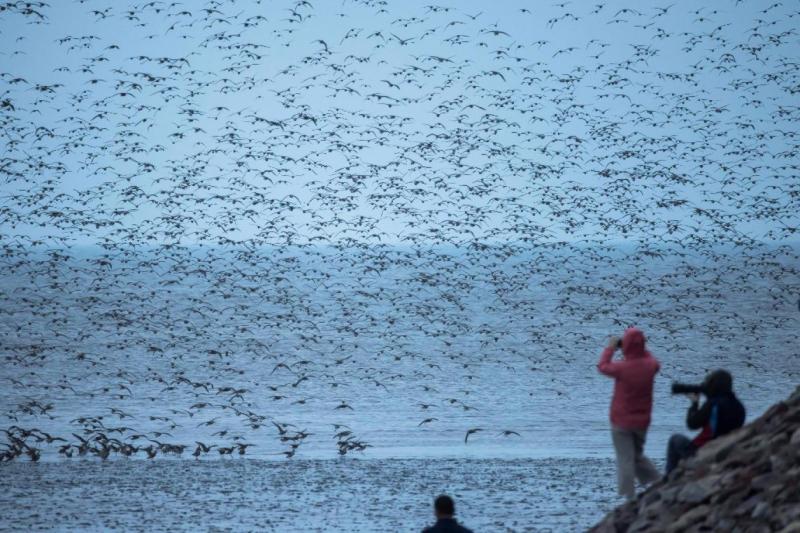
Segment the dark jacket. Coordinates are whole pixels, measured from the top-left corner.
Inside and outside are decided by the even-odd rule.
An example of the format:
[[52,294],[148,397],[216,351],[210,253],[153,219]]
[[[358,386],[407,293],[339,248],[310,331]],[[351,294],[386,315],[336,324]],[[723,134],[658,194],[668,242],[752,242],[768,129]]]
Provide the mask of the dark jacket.
[[707,399],[701,407],[696,402],[691,405],[687,413],[686,423],[689,429],[703,429],[692,442],[697,449],[715,438],[731,432],[743,426],[746,417],[745,408],[732,391],[732,379],[729,373],[722,371],[714,371],[706,380],[704,384]]
[[432,526],[424,529],[422,533],[473,533],[470,529],[464,527],[458,524],[456,520],[452,518],[441,518]]

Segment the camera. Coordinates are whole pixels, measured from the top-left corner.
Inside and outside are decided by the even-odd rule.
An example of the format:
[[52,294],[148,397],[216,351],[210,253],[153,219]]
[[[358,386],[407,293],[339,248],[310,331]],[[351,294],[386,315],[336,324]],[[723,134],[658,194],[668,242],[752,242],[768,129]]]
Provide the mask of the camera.
[[672,394],[705,394],[705,386],[701,384],[688,384],[676,382],[673,382],[672,387]]

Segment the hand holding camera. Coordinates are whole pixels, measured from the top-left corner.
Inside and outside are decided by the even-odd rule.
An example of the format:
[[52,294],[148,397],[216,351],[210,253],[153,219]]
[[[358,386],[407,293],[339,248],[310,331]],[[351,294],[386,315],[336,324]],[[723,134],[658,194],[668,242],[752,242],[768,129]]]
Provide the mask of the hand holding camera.
[[612,349],[613,350],[620,349],[622,346],[622,339],[618,337],[614,336],[611,336],[609,340],[608,347]]

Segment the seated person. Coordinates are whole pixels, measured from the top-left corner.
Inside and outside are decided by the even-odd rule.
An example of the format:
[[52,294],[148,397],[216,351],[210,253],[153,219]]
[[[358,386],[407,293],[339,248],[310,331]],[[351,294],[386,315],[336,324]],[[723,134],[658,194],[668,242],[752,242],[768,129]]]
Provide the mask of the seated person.
[[690,430],[702,429],[700,433],[693,439],[680,434],[672,435],[668,444],[666,473],[669,474],[681,460],[692,455],[701,447],[711,440],[740,428],[745,422],[745,408],[733,392],[731,373],[724,370],[716,370],[708,375],[703,384],[703,392],[706,397],[705,403],[699,407],[699,394],[690,394],[691,404],[687,413],[686,424]]

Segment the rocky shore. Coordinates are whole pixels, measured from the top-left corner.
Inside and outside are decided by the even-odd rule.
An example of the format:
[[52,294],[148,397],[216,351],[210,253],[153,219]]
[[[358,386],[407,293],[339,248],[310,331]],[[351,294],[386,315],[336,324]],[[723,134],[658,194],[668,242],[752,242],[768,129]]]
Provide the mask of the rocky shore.
[[597,533],[624,532],[698,532],[703,531],[800,533],[800,386],[789,398],[771,407],[761,417],[733,433],[707,444],[692,458],[683,462],[668,478],[652,485],[635,500],[619,506],[590,530]]

